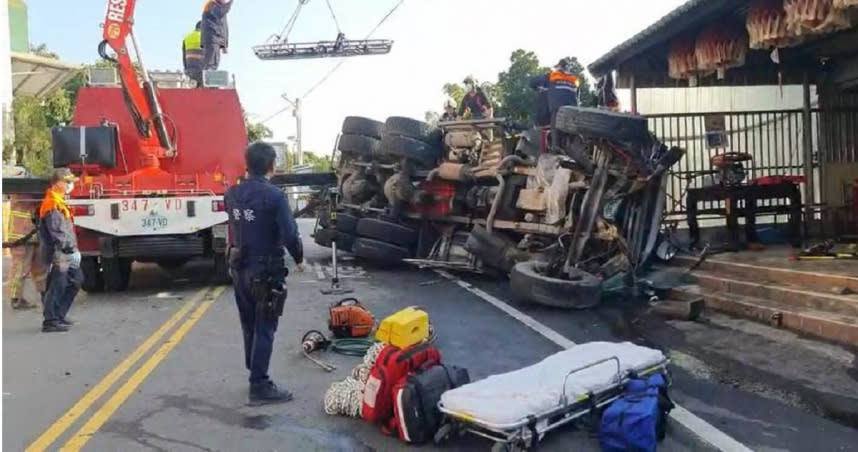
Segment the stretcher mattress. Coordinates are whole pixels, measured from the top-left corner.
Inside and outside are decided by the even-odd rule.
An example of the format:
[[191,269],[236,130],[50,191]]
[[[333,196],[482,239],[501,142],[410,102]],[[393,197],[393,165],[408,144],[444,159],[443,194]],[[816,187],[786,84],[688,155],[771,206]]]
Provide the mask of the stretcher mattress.
[[[445,392],[440,399],[446,411],[467,415],[489,424],[508,425],[521,421],[531,415],[538,416],[559,406],[565,377],[569,372],[600,360],[615,357],[619,358],[621,376],[632,370],[641,371],[663,363],[667,359],[660,351],[628,343],[593,342],[579,345],[552,355],[540,362],[525,368],[497,375]],[[568,378],[565,391],[570,403],[591,392],[598,393],[616,386],[617,361],[611,360],[573,374]]]

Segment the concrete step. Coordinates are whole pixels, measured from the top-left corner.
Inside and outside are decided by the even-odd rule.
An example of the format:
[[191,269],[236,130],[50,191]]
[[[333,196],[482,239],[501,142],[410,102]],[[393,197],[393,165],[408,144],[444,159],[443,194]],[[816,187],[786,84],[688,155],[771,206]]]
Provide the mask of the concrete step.
[[852,347],[858,347],[858,316],[851,316],[797,306],[773,300],[722,291],[711,291],[696,285],[677,287],[674,291],[687,296],[693,295],[702,296],[708,308],[755,320],[767,324],[788,329],[792,331]]
[[858,294],[838,295],[812,290],[808,290],[802,287],[783,283],[771,283],[764,281],[753,281],[728,277],[706,270],[702,271],[698,270],[693,272],[692,276],[700,286],[712,292],[726,292],[770,300],[792,307],[822,311],[849,316],[858,317]]
[[[849,292],[858,293],[858,262],[855,263],[855,273],[851,275],[810,271],[803,269],[770,266],[721,260],[716,256],[708,257],[697,269],[709,271],[733,278],[749,281],[775,283],[780,283],[826,293],[834,293],[836,289],[844,289]],[[685,255],[675,256],[671,263],[675,266],[689,267],[697,261],[697,257]]]

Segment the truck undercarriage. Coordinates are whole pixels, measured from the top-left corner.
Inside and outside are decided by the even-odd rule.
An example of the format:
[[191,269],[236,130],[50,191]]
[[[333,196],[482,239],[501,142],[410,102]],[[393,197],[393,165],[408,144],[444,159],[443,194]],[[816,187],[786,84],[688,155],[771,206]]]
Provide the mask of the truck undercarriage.
[[582,309],[598,304],[603,288],[612,282],[631,281],[655,249],[664,208],[666,171],[685,153],[682,149],[664,147],[647,129],[645,118],[596,109],[565,107],[558,113],[555,129],[529,129],[502,119],[447,122],[434,126],[407,118],[393,117],[383,123],[352,116],[345,120],[337,148],[343,153],[337,172],[339,189],[322,211],[314,236],[317,243],[327,247],[333,243],[359,257],[386,262],[405,261],[419,266],[475,272],[499,272],[509,276],[512,290],[519,297],[541,304]]

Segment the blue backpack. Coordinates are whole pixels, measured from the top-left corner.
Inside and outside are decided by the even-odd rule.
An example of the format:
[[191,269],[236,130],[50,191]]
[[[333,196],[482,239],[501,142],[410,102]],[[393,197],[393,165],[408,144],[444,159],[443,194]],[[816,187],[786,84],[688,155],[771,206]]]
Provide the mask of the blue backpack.
[[606,452],[654,452],[657,448],[657,442],[664,438],[667,414],[674,406],[667,394],[665,378],[659,373],[645,379],[633,378],[626,385],[623,395],[609,406],[603,413],[599,430],[599,438],[602,450]]

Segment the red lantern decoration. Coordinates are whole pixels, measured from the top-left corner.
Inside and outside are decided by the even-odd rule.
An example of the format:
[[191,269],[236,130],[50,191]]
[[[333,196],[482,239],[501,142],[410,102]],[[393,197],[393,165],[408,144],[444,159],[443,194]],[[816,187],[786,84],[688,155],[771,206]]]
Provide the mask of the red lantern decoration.
[[791,33],[787,25],[787,19],[782,0],[754,0],[751,4],[747,15],[746,26],[749,37],[749,47],[753,49],[768,49],[788,47],[799,44],[801,39]]
[[724,78],[726,70],[744,65],[748,48],[748,36],[741,27],[720,24],[710,26],[702,31],[696,40],[695,51],[699,69],[706,71],[717,71],[719,80]]
[[784,7],[786,14],[788,27],[791,33],[796,36],[801,36],[809,34],[824,34],[848,28],[850,24],[850,18],[843,9],[833,7],[833,0],[784,0]]
[[696,85],[696,78],[699,74],[699,70],[694,41],[691,39],[678,39],[671,44],[668,56],[669,75],[671,78],[679,80],[688,79],[692,86]]

